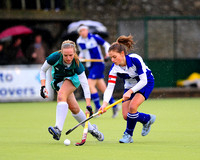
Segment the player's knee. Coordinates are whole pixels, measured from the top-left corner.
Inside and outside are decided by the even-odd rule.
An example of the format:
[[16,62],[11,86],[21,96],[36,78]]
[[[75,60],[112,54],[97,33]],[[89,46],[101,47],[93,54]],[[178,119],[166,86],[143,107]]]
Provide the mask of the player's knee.
[[138,106],[134,105],[131,105],[129,108],[129,112],[132,113],[137,113]]
[[65,101],[67,100],[67,96],[62,92],[59,91],[57,96],[57,100],[58,102]]
[[74,114],[78,114],[80,112],[80,108],[77,102],[77,105],[75,102],[72,106],[70,103],[69,107],[70,111]]
[[79,106],[69,106],[70,111],[74,114],[78,114],[80,111],[80,110]]
[[130,111],[128,112],[133,113],[137,113],[137,109],[135,108],[130,108]]
[[96,90],[95,86],[90,86],[92,87],[88,87],[90,88],[90,92],[92,93],[96,93],[97,92],[97,88]]

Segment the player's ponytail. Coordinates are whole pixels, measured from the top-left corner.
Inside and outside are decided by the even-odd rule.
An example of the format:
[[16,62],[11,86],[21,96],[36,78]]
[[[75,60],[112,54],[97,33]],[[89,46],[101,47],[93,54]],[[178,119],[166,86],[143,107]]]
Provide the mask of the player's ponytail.
[[112,44],[109,49],[109,53],[111,51],[115,51],[119,53],[121,53],[123,50],[125,54],[128,54],[128,51],[134,47],[132,46],[136,43],[133,41],[133,37],[132,35],[126,36],[122,35],[124,36],[120,36],[117,40],[117,41]]

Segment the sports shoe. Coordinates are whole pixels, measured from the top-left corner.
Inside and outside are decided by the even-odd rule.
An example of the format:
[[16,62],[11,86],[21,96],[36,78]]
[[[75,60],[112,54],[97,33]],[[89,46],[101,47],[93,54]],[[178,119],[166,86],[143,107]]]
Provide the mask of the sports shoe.
[[95,128],[93,130],[89,130],[89,131],[92,135],[94,137],[98,139],[96,140],[103,141],[104,140],[104,136],[102,132],[101,134],[100,130],[99,132],[96,125],[95,124],[91,125]]
[[118,112],[121,108],[121,106],[117,105],[117,106],[113,108],[113,114],[112,118],[113,118],[117,117],[118,113]]
[[49,133],[53,135],[53,137],[55,140],[59,140],[61,135],[61,131],[55,126],[55,127],[50,126],[48,129]]
[[150,120],[145,124],[143,124],[143,128],[141,134],[143,136],[145,136],[150,132],[151,126],[155,121],[156,120],[156,116],[155,115],[151,115],[150,113]]
[[122,139],[119,140],[120,143],[133,143],[133,141],[132,136],[127,133],[128,132],[125,132],[122,138]]

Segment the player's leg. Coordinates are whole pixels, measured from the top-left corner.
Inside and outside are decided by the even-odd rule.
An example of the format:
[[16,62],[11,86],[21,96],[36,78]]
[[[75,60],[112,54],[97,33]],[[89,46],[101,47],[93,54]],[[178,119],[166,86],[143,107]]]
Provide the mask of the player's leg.
[[[129,108],[130,100],[123,102],[122,105],[122,113],[124,120],[127,120],[127,115],[129,111]],[[123,137],[118,141],[121,143],[132,143],[133,141],[132,136],[131,136],[127,133],[125,131]]]
[[127,115],[129,111],[129,108],[130,100],[123,102],[122,105],[122,115],[125,121],[126,119],[127,121]]
[[[105,92],[106,88],[106,84],[103,78],[99,79],[97,81],[97,87],[103,94]],[[113,110],[113,116],[112,117],[114,118],[118,115],[119,107],[120,106],[116,105],[112,108]],[[112,97],[114,96],[112,96],[109,102],[111,104],[115,102],[114,98]]]
[[[80,108],[77,101],[76,100],[75,95],[74,97],[74,93],[71,93],[68,97],[67,102],[69,105],[69,109],[71,110],[72,114],[72,115],[79,123],[86,119],[86,115],[85,114]],[[100,141],[103,141],[104,139],[104,135],[99,131],[98,130],[93,124],[92,126],[90,122],[88,122],[88,131],[96,138]],[[84,127],[85,124],[81,125]]]
[[[122,111],[124,119],[126,118],[127,120],[127,124],[126,129],[124,133],[123,138],[118,141],[121,143],[132,143],[133,141],[133,139],[132,138],[134,129],[137,122],[138,115],[139,113],[137,111],[138,107],[145,101],[145,99],[143,95],[139,93],[136,93],[132,100],[128,101],[124,102],[126,104],[123,104],[123,113]],[[127,112],[127,116],[125,115]]]
[[57,99],[56,116],[56,122],[55,127],[50,126],[48,129],[51,134],[52,134],[54,139],[59,140],[61,135],[61,133],[63,129],[64,122],[68,112],[68,105],[66,101],[66,98],[76,89],[73,84],[69,80],[65,80],[62,85],[60,89],[57,94]]
[[106,84],[104,80],[105,79],[100,78],[102,79],[97,79],[97,84],[96,84],[98,89],[103,93],[105,92],[106,88]]
[[89,77],[88,82],[90,89],[91,95],[91,99],[92,99],[94,103],[96,108],[95,107],[96,111],[99,111],[97,110],[101,107],[100,102],[100,100],[98,92],[96,88],[97,80],[98,79],[90,79]]
[[[142,123],[143,125],[142,133],[141,134],[142,136],[146,136],[150,131],[151,127],[151,125],[155,122],[156,116],[154,115],[143,113],[138,112],[138,116],[137,121]],[[154,85],[154,83],[153,82],[149,82],[141,91],[140,89],[141,96],[142,94],[145,98],[147,100],[153,89]]]

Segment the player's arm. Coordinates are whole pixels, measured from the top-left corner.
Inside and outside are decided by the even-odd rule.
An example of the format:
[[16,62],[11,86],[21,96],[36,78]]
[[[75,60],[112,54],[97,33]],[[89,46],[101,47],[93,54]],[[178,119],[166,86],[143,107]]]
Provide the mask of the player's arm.
[[78,54],[79,58],[85,58],[85,56],[83,50],[80,45],[81,45],[78,40],[76,42],[79,53]]
[[94,35],[94,37],[98,44],[103,46],[105,50],[105,54],[106,54],[105,58],[106,58],[110,57],[108,56],[108,52],[110,45],[110,44],[101,37],[98,35]]
[[93,113],[91,105],[91,96],[90,92],[87,78],[85,74],[85,71],[82,72],[82,73],[78,75],[80,83],[81,83],[81,87],[83,88],[84,95],[86,102],[87,107],[86,105],[87,112],[88,110],[90,114],[90,117]]
[[142,73],[144,74],[139,75],[139,79],[140,79],[138,83],[133,87],[131,89],[133,92],[134,93],[138,91],[144,87],[147,83],[147,78],[146,73]]
[[123,96],[123,100],[125,100],[129,99],[132,93],[135,93],[144,87],[147,83],[147,78],[146,73],[142,73],[144,74],[139,75],[139,79],[140,79],[138,83],[133,87],[128,90]]
[[84,94],[84,98],[85,96],[87,106],[91,106],[91,96],[89,88],[88,81],[84,70],[82,73],[78,75],[80,83],[81,83],[81,87],[82,87]]
[[98,110],[102,110],[102,113],[106,112],[105,109],[109,102],[112,96],[116,82],[117,76],[113,75],[109,75],[108,78],[109,78],[107,87],[104,93],[103,98],[103,103],[100,109]]
[[47,70],[52,66],[50,65],[49,65],[47,61],[45,61],[41,68],[40,73],[41,88],[40,93],[43,98],[48,98],[48,92],[46,88],[46,74]]
[[79,56],[78,54],[79,58],[84,58],[85,56],[83,51],[79,45],[78,46],[79,52]]
[[103,45],[103,46],[105,50],[105,55],[106,53],[105,58],[106,59],[108,59],[109,58],[108,51],[110,47],[110,45],[106,40]]
[[133,92],[134,93],[138,91],[144,87],[147,83],[146,67],[145,67],[142,59],[140,58],[135,58],[134,61],[134,65],[135,65],[137,69],[136,71],[139,76],[139,80],[140,79],[138,83],[133,87],[131,89]]
[[123,99],[126,100],[129,98],[130,98],[131,94],[134,93],[135,93],[144,87],[147,83],[147,76],[145,71],[145,67],[142,66],[143,63],[138,59],[136,57],[134,60],[134,65],[135,65],[137,69],[136,72],[137,72],[139,76],[139,80],[137,84],[130,89],[123,95]]

